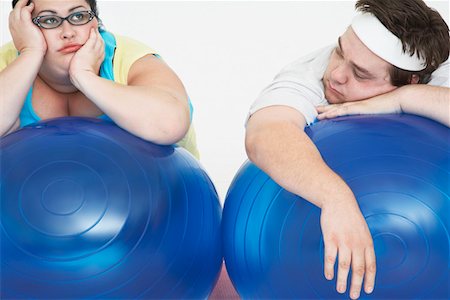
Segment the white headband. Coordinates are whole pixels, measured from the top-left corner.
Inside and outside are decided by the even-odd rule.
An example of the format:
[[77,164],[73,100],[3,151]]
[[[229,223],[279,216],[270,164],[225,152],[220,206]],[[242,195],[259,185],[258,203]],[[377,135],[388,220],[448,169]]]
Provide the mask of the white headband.
[[401,40],[391,32],[373,15],[369,13],[365,13],[355,16],[351,25],[355,33],[362,42],[374,53],[391,64],[401,69],[409,71],[420,71],[426,68],[425,59],[421,58],[419,59],[416,54],[411,56],[403,51]]

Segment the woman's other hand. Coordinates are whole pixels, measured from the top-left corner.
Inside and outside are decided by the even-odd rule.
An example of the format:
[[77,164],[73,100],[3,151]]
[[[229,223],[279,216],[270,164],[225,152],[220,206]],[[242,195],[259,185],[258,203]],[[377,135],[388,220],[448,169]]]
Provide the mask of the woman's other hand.
[[32,1],[28,6],[27,4],[28,0],[19,0],[9,16],[9,27],[15,47],[21,53],[31,52],[38,53],[43,56],[44,56],[47,50],[47,45],[44,37],[40,29],[32,21],[32,13],[34,9],[34,4]]
[[104,59],[105,55],[105,51],[104,42],[98,30],[98,29],[91,28],[89,39],[86,42],[76,53],[73,57],[70,64],[69,72],[72,83],[79,89],[78,82],[79,82],[78,77],[84,74],[88,73],[92,73],[98,75],[100,67]]

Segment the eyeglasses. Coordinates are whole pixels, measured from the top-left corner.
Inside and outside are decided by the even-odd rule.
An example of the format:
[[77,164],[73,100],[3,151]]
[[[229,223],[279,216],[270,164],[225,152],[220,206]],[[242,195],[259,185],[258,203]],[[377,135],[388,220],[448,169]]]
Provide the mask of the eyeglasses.
[[91,21],[96,16],[94,12],[90,11],[79,11],[71,14],[66,17],[61,17],[54,15],[39,16],[32,19],[33,23],[42,28],[47,29],[53,29],[59,27],[63,22],[65,20],[72,25],[77,26],[85,25]]

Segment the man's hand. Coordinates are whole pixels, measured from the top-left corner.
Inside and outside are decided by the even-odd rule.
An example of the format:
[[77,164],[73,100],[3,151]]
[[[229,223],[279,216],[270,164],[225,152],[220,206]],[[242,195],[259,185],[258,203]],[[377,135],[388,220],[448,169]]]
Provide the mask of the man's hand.
[[83,46],[76,52],[71,61],[69,69],[70,78],[73,84],[80,90],[79,81],[78,77],[86,73],[90,73],[98,75],[100,67],[105,57],[104,42],[100,34],[97,29],[92,28],[90,32],[89,38]]
[[359,298],[362,286],[363,278],[364,280],[364,289],[366,293],[371,293],[374,287],[376,270],[376,262],[372,238],[366,222],[359,209],[355,201],[329,201],[322,207],[321,218],[321,226],[323,234],[325,247],[324,264],[324,272],[325,276],[328,280],[332,280],[334,276],[334,266],[338,255],[338,266],[336,288],[339,293],[344,293],[346,290],[348,275],[351,267],[352,273],[350,292],[350,296],[353,300]]
[[32,2],[28,5],[26,5],[29,0],[19,0],[9,16],[9,26],[13,41],[16,48],[20,53],[32,52],[37,53],[43,57],[47,50],[47,45],[44,37],[40,29],[34,24],[33,24],[31,15],[34,8],[34,3]]
[[381,114],[398,113],[402,112],[402,111],[398,95],[398,89],[391,92],[373,97],[368,99],[340,104],[327,105],[323,106],[317,106],[316,109],[319,114],[318,114],[317,118],[320,120],[334,118],[341,116],[349,115],[362,114]]

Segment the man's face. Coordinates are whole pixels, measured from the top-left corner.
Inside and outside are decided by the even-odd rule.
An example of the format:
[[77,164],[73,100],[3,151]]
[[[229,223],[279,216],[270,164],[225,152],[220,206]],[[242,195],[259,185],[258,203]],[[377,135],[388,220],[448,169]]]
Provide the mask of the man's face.
[[362,100],[386,93],[397,88],[391,84],[389,72],[391,65],[387,62],[370,51],[359,39],[350,26],[343,35],[339,39],[339,44],[333,52],[323,78],[323,82],[325,90],[325,98],[332,104]]

